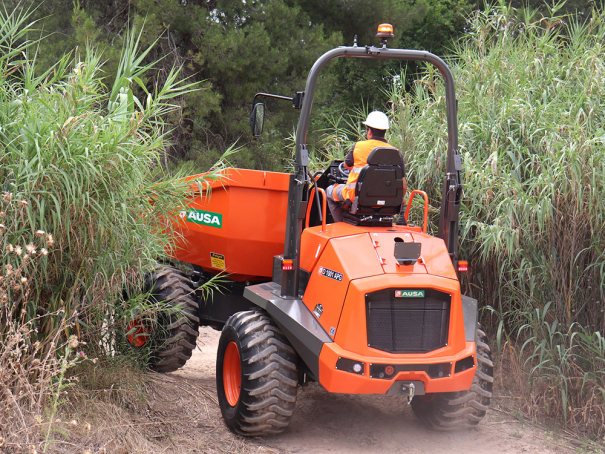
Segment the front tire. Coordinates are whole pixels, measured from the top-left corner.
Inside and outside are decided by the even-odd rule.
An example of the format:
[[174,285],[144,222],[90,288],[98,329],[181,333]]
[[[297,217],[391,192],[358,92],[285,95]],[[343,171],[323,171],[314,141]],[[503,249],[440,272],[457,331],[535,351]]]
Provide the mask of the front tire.
[[199,325],[198,306],[190,280],[183,272],[171,267],[160,267],[146,279],[146,289],[153,301],[164,304],[168,310],[159,312],[154,323],[140,320],[136,320],[130,324],[127,339],[135,349],[150,348],[149,365],[153,370],[164,373],[174,371],[185,365],[196,346]]
[[440,431],[454,431],[475,427],[485,416],[489,407],[492,395],[493,381],[493,364],[491,358],[491,352],[485,332],[479,326],[477,332],[476,353],[478,366],[470,390],[448,393],[438,393],[431,395],[415,397],[411,403],[414,414],[429,428]]
[[245,436],[262,436],[279,434],[286,429],[295,408],[298,380],[297,355],[285,337],[265,312],[258,310],[236,313],[228,319],[222,331],[218,347],[216,377],[219,406],[226,424],[232,431]]

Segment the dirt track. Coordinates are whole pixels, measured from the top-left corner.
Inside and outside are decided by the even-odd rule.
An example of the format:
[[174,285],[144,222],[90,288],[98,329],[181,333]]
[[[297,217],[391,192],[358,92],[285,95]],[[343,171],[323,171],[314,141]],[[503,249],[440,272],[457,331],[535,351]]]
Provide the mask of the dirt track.
[[318,384],[312,384],[299,390],[296,412],[287,431],[276,437],[264,439],[246,439],[234,435],[223,426],[215,395],[215,354],[220,333],[209,328],[201,328],[199,346],[192,358],[182,370],[158,377],[157,398],[149,404],[150,413],[169,418],[180,416],[184,423],[176,425],[179,429],[168,437],[164,434],[159,436],[166,452],[185,453],[215,452],[270,453],[439,453],[447,451],[453,453],[559,453],[572,452],[571,448],[553,439],[547,432],[524,426],[497,410],[497,399],[486,418],[477,429],[463,433],[437,433],[424,428],[416,419],[404,398],[331,394],[327,393]]

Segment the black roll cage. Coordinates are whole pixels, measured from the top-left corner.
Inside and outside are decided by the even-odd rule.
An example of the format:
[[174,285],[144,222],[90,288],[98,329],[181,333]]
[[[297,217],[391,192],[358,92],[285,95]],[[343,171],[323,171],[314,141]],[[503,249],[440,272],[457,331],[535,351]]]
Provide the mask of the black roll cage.
[[444,240],[452,261],[457,260],[458,248],[458,216],[462,196],[461,171],[461,159],[458,148],[457,103],[455,95],[455,85],[451,71],[443,60],[432,53],[414,50],[389,49],[384,42],[382,47],[367,46],[339,47],[326,52],[315,62],[308,76],[297,129],[295,151],[295,168],[290,180],[284,259],[292,259],[292,270],[282,272],[281,296],[285,298],[298,298],[299,280],[300,251],[302,224],[309,201],[309,186],[311,182],[308,170],[309,160],[306,139],[317,82],[320,72],[329,61],[340,57],[375,59],[388,59],[410,61],[423,61],[433,64],[440,72],[445,82],[448,141],[446,172],[442,193],[442,199],[438,229],[438,236]]

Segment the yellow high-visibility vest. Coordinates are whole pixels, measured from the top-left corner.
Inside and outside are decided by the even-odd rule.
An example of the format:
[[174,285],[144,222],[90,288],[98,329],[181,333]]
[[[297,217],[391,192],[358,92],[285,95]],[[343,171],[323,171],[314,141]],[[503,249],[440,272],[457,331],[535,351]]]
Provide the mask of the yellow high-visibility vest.
[[[342,190],[342,201],[346,201],[351,204],[354,199],[355,195],[355,186],[362,168],[367,165],[367,159],[371,152],[373,150],[378,147],[393,147],[382,140],[368,140],[356,143],[353,150],[354,166],[351,170],[346,184]],[[334,194],[341,192],[336,190],[336,186]]]

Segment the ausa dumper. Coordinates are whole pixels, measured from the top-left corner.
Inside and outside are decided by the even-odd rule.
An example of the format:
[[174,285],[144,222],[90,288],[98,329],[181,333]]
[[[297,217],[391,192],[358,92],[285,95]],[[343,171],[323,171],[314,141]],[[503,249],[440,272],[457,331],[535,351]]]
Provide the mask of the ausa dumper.
[[[291,98],[263,93],[256,95],[250,122],[255,136],[262,132],[265,108],[262,97],[289,99],[301,111],[296,136],[294,170],[292,174],[228,168],[220,181],[211,182],[205,190],[193,185],[192,194],[178,220],[179,235],[174,259],[190,264],[195,271],[187,274],[170,267],[161,268],[148,280],[153,297],[181,309],[159,323],[164,327],[152,364],[158,371],[172,371],[185,364],[195,346],[199,326],[206,325],[222,330],[217,354],[216,373],[218,399],[225,422],[235,432],[249,436],[278,434],[287,427],[295,407],[298,385],[315,380],[328,392],[406,396],[417,416],[432,429],[453,430],[478,424],[485,415],[492,395],[493,369],[486,337],[477,322],[477,301],[461,293],[458,275],[467,264],[458,260],[458,214],[462,196],[461,159],[458,149],[455,88],[452,74],[444,61],[429,52],[388,48],[386,40],[392,36],[392,27],[379,29],[382,46],[341,47],[328,51],[317,60],[309,73],[305,90]],[[332,60],[341,57],[431,62],[445,80],[448,141],[447,160],[437,237],[427,234],[428,199],[422,191],[413,191],[403,214],[403,172],[398,150],[386,147],[373,150],[356,183],[355,201],[345,214],[344,222],[333,223],[326,209],[325,188],[335,182],[347,182],[341,162],[334,162],[320,175],[310,176],[307,146],[305,142],[317,81],[322,69]],[[395,220],[398,215],[407,221],[413,196],[424,197],[424,218],[418,226]],[[129,339],[140,348],[155,336],[142,322],[131,328]],[[208,294],[198,289],[202,283],[223,274],[222,290]]]

